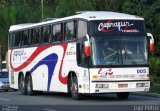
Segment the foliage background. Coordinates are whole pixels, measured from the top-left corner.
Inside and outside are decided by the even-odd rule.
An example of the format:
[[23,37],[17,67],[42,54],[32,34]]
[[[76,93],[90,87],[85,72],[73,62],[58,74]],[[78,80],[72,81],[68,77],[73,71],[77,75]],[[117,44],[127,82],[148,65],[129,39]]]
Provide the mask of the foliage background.
[[[111,11],[125,13],[136,15],[144,17],[147,29],[148,32],[152,33],[155,39],[155,41],[156,49],[154,54],[151,55],[154,57],[158,57],[160,54],[160,4],[160,0],[43,0],[43,9],[44,19],[49,18],[56,18],[63,17],[71,15],[73,15],[78,11]],[[9,27],[12,25],[26,23],[33,23],[42,21],[42,15],[41,17],[42,12],[41,3],[42,0],[0,0],[0,44],[2,45],[3,49],[3,59],[5,59],[5,55],[7,50],[7,38]]]

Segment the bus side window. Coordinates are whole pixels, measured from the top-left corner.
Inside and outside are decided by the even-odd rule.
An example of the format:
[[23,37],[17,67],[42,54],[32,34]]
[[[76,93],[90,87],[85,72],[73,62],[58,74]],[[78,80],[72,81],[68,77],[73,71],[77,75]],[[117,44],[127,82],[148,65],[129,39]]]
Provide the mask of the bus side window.
[[56,33],[55,27],[56,29],[55,25],[52,25],[52,37],[51,41],[54,42],[56,41],[55,33]]
[[78,64],[82,66],[86,66],[87,65],[86,62],[87,64],[86,59],[84,52],[84,46],[83,42],[81,42],[77,44],[77,60]]
[[77,31],[78,35],[78,39],[82,38],[83,36],[84,38],[87,33],[87,22],[83,21],[79,20],[81,21],[78,21],[78,33]]
[[35,42],[34,37],[35,33],[34,35],[35,32],[33,28],[31,31],[31,44],[32,46]]
[[49,26],[46,26],[42,27],[42,43],[49,43],[50,42],[49,38],[50,40],[51,32],[51,27]]
[[15,36],[15,32],[11,33],[9,35],[9,48],[15,47],[14,46]]
[[21,45],[24,46],[29,45],[29,39],[28,30],[24,30],[26,31],[22,31],[21,41]]
[[20,36],[19,32],[15,32],[15,36],[13,38],[13,47],[19,47],[20,45]]
[[63,41],[63,29],[62,24],[57,24],[53,26],[53,38],[54,36],[53,41],[57,42],[55,41]]
[[70,40],[75,40],[76,39],[75,28],[75,22],[73,21],[69,21],[71,22],[66,22],[65,25],[65,41]]
[[37,44],[39,44],[40,34],[41,36],[40,32],[40,28],[34,28],[36,29],[32,29],[31,43],[32,45]]
[[78,41],[77,48],[77,61],[79,65],[86,66],[87,64],[86,58],[84,52],[84,44],[83,40],[87,33],[87,23],[84,21],[80,21],[82,20],[78,21],[78,28],[77,32],[78,34],[77,33],[78,37],[77,43]]
[[29,31],[27,29],[24,33],[24,45],[29,45]]

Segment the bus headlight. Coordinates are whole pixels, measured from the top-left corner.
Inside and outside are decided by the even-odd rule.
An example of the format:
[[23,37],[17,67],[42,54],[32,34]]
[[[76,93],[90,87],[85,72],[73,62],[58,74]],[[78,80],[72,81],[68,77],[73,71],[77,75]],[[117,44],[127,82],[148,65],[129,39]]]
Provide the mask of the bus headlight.
[[96,88],[109,88],[109,84],[96,84]]
[[103,84],[103,88],[109,88],[109,84]]
[[96,88],[102,88],[103,86],[103,84],[96,84]]
[[136,87],[149,87],[149,83],[148,82],[146,83],[136,83]]

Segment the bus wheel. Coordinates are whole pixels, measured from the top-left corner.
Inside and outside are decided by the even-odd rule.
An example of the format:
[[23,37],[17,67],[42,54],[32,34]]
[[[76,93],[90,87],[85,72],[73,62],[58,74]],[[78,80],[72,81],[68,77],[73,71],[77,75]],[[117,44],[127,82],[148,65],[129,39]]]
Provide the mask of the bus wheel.
[[32,79],[30,75],[28,76],[27,77],[27,94],[31,96],[35,94],[34,93],[32,83]]
[[82,94],[79,93],[78,88],[78,83],[77,78],[78,77],[75,76],[71,77],[70,82],[70,89],[71,95],[74,100],[78,100],[82,98]]
[[23,76],[22,75],[19,79],[19,89],[22,95],[26,95],[27,94],[26,91],[26,84]]
[[128,92],[119,92],[121,93],[117,93],[117,95],[119,99],[124,99],[122,100],[127,99],[128,99],[130,93]]

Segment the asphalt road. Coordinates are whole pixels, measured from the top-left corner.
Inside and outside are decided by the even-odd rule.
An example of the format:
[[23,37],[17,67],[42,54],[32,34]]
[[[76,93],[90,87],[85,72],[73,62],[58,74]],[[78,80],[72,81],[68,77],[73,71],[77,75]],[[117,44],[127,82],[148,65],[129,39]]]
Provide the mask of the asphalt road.
[[46,93],[39,95],[32,96],[22,95],[18,91],[16,92],[12,91],[6,92],[1,91],[0,94],[0,111],[160,111],[160,98],[156,97],[141,96],[135,95],[130,95],[130,97],[126,100],[119,100],[115,94],[111,94],[93,95],[89,95],[85,96],[85,99],[77,101],[72,99],[69,94],[57,93]]

